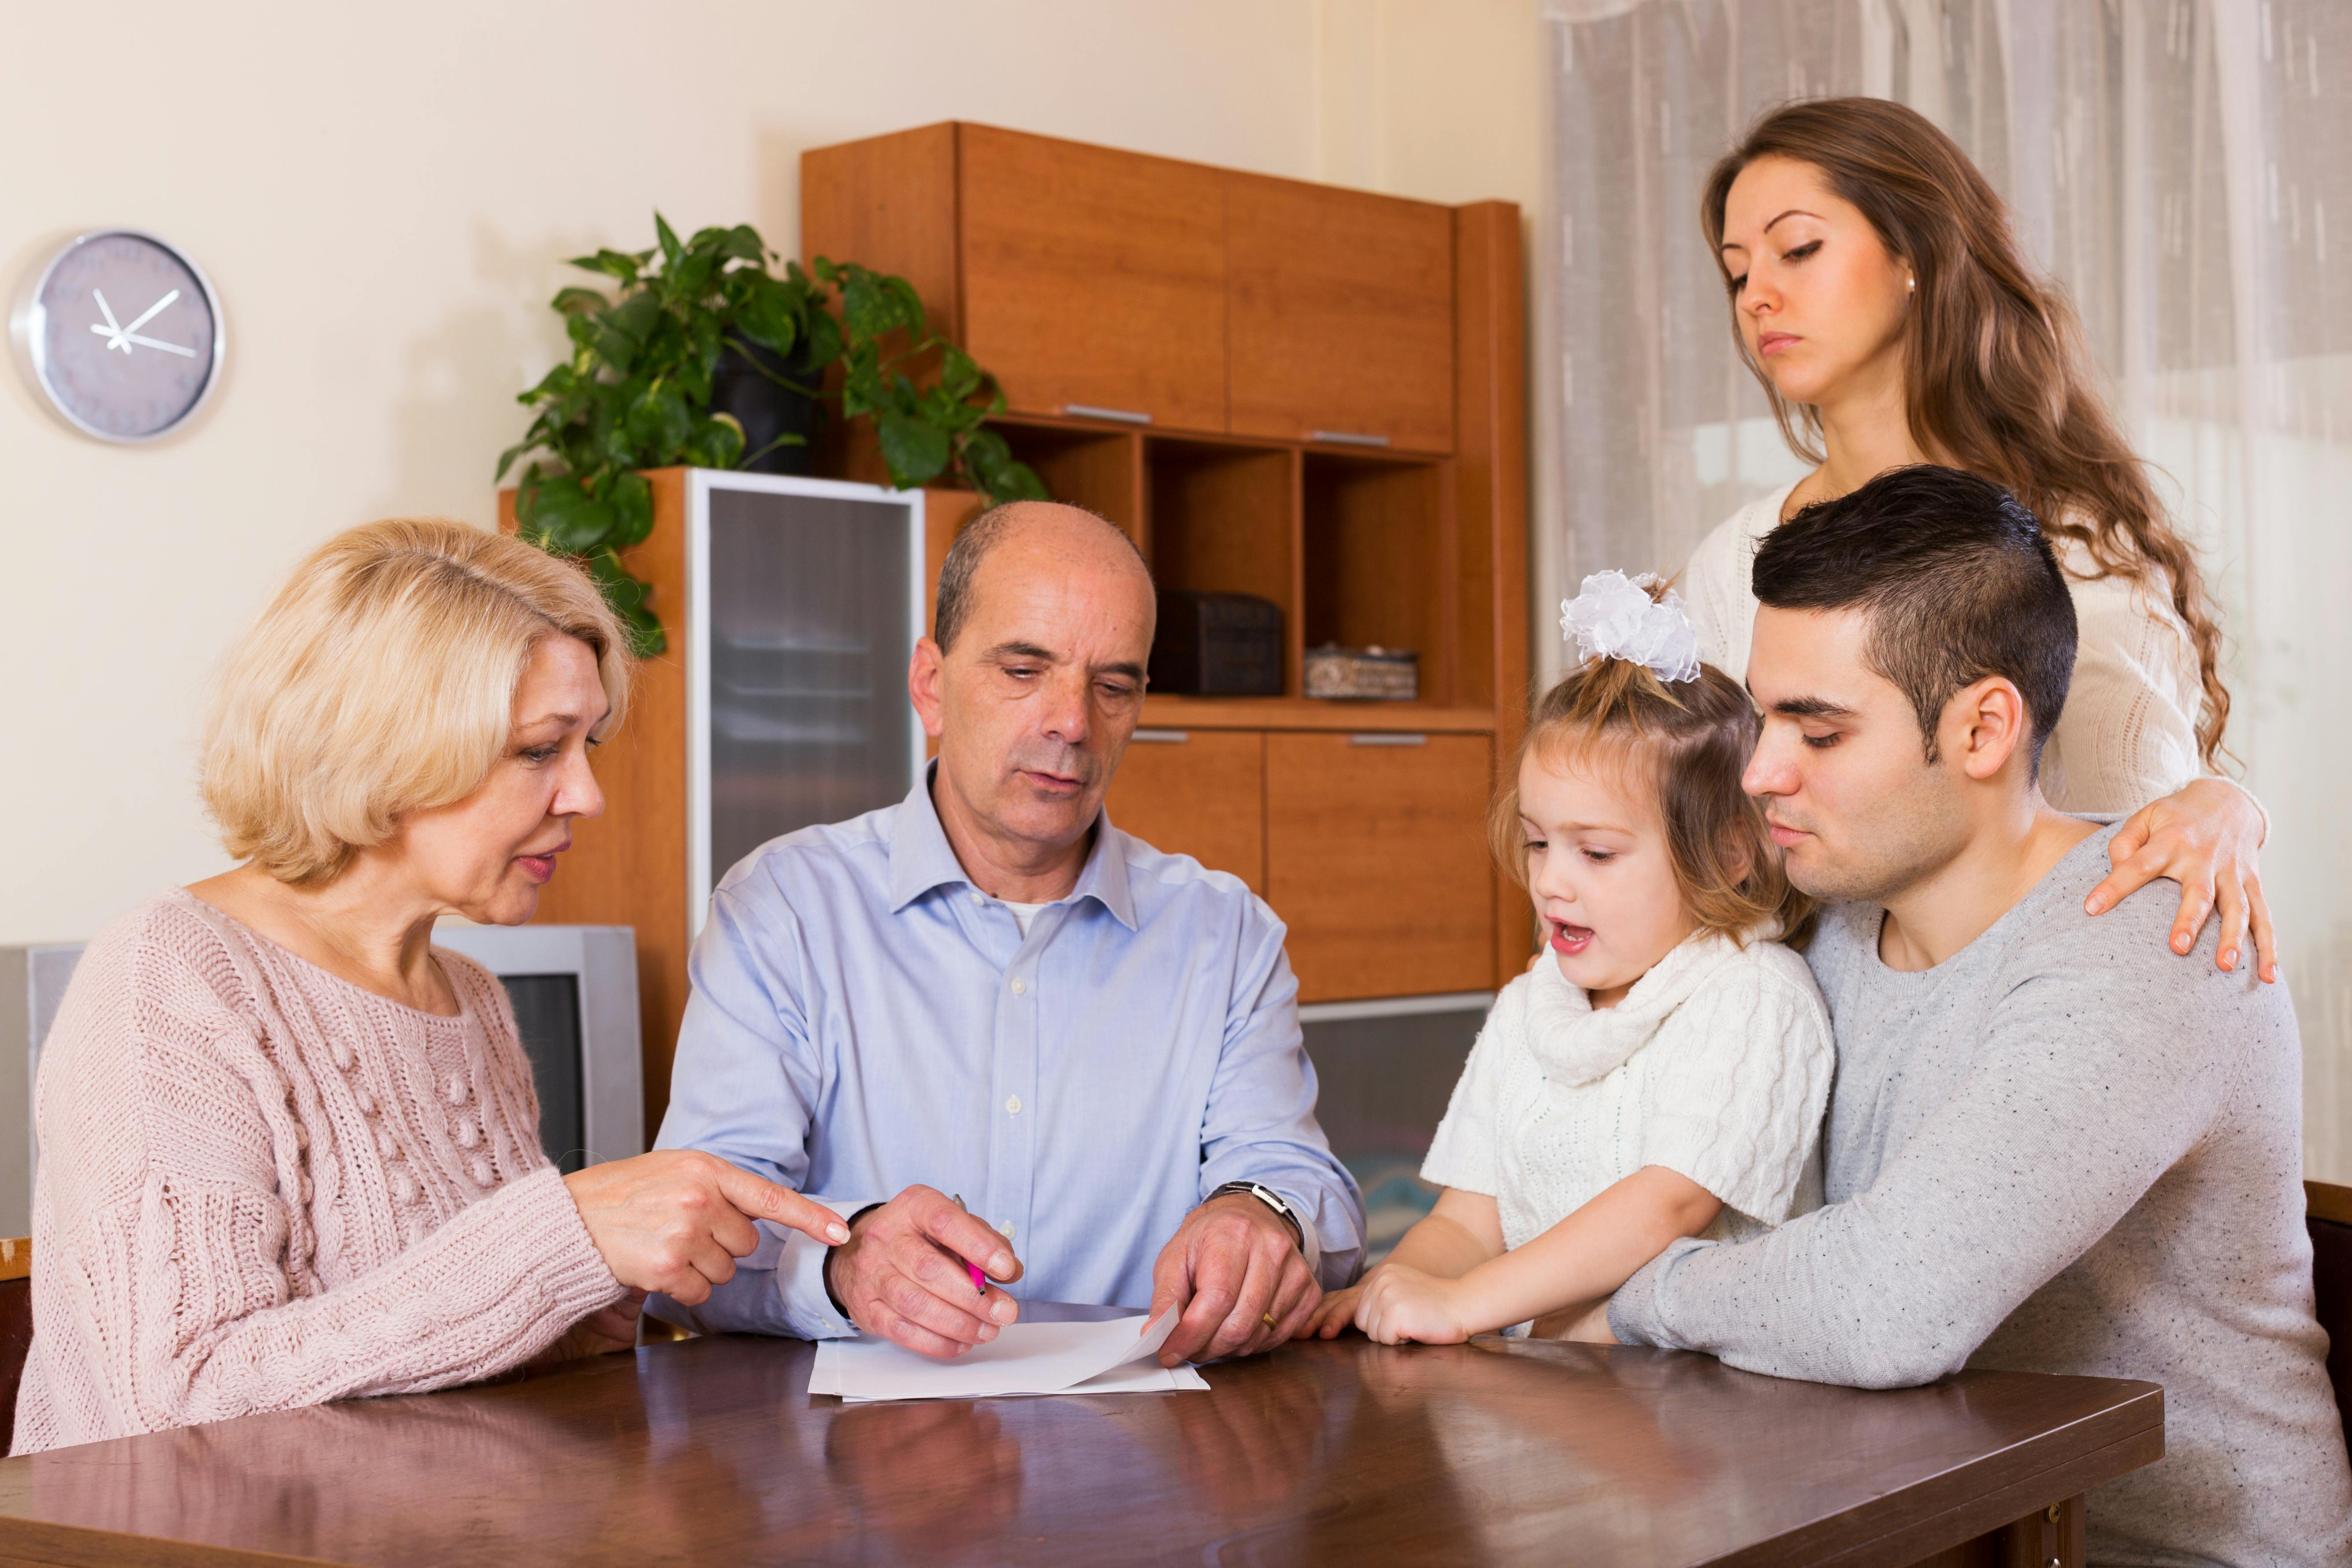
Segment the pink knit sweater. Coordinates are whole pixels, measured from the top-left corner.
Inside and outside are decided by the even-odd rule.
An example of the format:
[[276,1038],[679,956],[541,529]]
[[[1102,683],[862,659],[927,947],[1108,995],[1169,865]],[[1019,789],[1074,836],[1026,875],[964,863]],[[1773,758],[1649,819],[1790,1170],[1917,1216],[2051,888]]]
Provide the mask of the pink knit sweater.
[[374,995],[303,961],[184,890],[170,891],[111,925],[84,952],[47,1042],[35,1099],[41,1154],[34,1203],[35,1331],[17,1405],[15,1454],[353,1396],[433,1389],[478,1379],[528,1361],[579,1320],[623,1295],[538,1142],[536,1092],[504,993],[494,978],[463,957],[436,950],[462,1005],[461,1017],[439,1018]]

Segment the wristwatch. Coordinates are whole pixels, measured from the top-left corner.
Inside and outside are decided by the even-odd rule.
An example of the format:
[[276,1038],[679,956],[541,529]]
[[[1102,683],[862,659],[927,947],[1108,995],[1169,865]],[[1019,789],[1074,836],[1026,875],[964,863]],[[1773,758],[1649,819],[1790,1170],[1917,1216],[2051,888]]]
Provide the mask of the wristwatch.
[[1222,1184],[1209,1194],[1210,1201],[1230,1194],[1244,1194],[1256,1199],[1273,1210],[1292,1231],[1295,1242],[1304,1251],[1304,1235],[1302,1223],[1291,1205],[1273,1191],[1256,1183],[1248,1181],[1235,1181]]

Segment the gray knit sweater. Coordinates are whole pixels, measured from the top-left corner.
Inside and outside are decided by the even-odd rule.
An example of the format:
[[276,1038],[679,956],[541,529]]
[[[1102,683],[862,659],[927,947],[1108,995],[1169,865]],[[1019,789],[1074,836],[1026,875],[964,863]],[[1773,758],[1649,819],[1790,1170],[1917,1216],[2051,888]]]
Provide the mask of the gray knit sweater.
[[2165,1386],[2167,1458],[2091,1494],[2088,1517],[2093,1562],[2137,1564],[2339,1564],[2352,1557],[2352,1473],[2324,1367],[2326,1338],[2315,1322],[2300,1175],[2300,1041],[2286,989],[2213,967],[2214,925],[2189,958],[2165,946],[2178,889],[2159,881],[2094,920],[2081,903],[2106,869],[2110,827],[2087,838],[1976,941],[1932,971],[1897,973],[1877,959],[1878,908],[1850,904],[1829,910],[1808,955],[1832,1014],[1839,1058],[1825,1140],[1827,1205],[1744,1245],[1678,1242],[1620,1289],[1610,1320],[1622,1342],[1703,1351],[1759,1373],[1868,1387],[1916,1385],[1966,1366],[2145,1378]]

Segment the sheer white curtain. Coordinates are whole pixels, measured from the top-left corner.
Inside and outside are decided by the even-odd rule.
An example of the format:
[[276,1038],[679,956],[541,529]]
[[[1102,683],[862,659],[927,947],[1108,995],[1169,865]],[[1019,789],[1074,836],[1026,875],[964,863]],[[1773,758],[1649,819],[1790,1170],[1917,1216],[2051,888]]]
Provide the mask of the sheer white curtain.
[[2264,868],[2305,1037],[2308,1173],[2352,1182],[2352,286],[2329,254],[2352,248],[2352,4],[2333,0],[1549,0],[1557,230],[1542,287],[1550,289],[1561,508],[1537,552],[1550,597],[1600,566],[1677,571],[1696,542],[1739,504],[1800,472],[1732,346],[1723,290],[1696,225],[1704,172],[1759,111],[1790,97],[1868,92],[1912,104],[1952,133],[2010,201],[2031,252],[2073,295],[2137,448],[2156,464],[2179,524],[2203,546],[2230,635],[2231,748],[2273,818]]

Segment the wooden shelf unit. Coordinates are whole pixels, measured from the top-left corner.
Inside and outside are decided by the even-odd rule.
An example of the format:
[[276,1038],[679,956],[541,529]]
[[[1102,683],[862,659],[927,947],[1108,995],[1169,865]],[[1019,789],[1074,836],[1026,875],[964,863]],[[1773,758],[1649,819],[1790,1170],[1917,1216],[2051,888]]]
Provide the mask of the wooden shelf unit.
[[[1113,819],[1145,839],[1242,877],[1286,921],[1303,1001],[1490,990],[1523,969],[1532,941],[1524,895],[1491,865],[1484,826],[1498,760],[1510,756],[1528,710],[1524,303],[1519,212],[1507,202],[1447,206],[1192,164],[975,125],[948,122],[803,154],[803,250],[899,273],[914,282],[936,324],[998,376],[1011,409],[995,426],[1058,499],[1095,510],[1134,537],[1162,587],[1251,593],[1285,613],[1284,696],[1244,699],[1152,695],[1108,799]],[[1311,701],[1301,695],[1303,651],[1328,641],[1409,648],[1420,655],[1420,700],[1408,703]],[[932,492],[933,565],[979,506],[968,493]],[[871,439],[852,432],[833,455],[848,478],[881,478]]]

